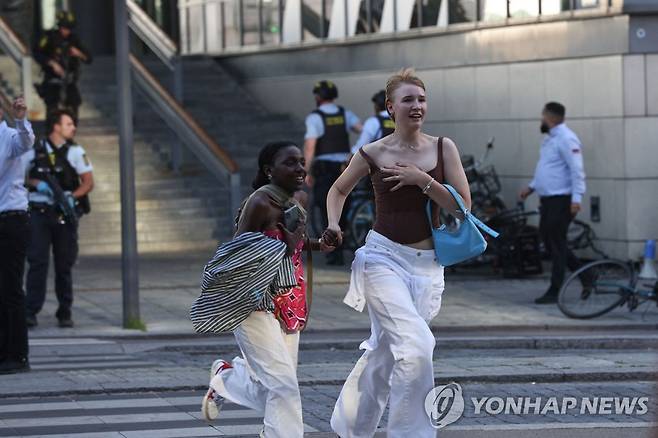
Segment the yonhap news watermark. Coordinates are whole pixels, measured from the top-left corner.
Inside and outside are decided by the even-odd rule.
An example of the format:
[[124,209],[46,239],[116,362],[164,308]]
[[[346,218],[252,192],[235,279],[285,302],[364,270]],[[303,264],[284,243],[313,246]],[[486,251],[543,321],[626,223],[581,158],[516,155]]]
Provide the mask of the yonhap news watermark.
[[649,411],[649,397],[645,396],[583,396],[579,397],[567,396],[562,397],[552,396],[498,396],[464,397],[462,389],[458,383],[453,382],[446,385],[434,387],[428,394],[425,401],[425,409],[430,421],[435,428],[440,429],[458,421],[463,415],[467,407],[476,415],[520,415],[524,416],[539,415],[586,415],[590,416],[605,415],[646,415]]

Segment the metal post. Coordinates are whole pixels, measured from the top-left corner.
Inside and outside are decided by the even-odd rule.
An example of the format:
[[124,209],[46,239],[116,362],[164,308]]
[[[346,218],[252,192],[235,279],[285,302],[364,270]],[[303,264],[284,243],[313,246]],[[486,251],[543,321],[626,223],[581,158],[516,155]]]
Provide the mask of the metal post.
[[[482,19],[482,9],[481,0],[476,0],[476,22],[480,22]],[[444,0],[446,1],[448,0]],[[540,1],[542,0],[538,0]]]
[[349,37],[349,17],[348,4],[348,0],[343,0],[344,10],[344,37],[347,38]]
[[321,0],[321,5],[320,26],[320,31],[321,39],[324,40],[326,36],[325,21],[326,23],[326,0]]
[[419,28],[423,27],[423,13],[422,0],[416,0],[416,12],[417,18],[416,23],[417,21],[417,27]]
[[393,0],[393,31],[394,33],[397,32],[398,26],[398,19],[397,12],[398,14],[397,2],[398,4],[397,0]]
[[278,15],[279,35],[279,43],[282,44],[283,42],[283,0],[278,0]]
[[541,16],[542,14],[542,1],[544,0],[538,0],[538,16]]
[[372,33],[373,31],[373,27],[372,6],[372,0],[366,0],[366,13],[367,29],[367,33]]
[[511,0],[507,0],[506,5],[506,15],[507,19],[511,18],[511,4],[510,6]]
[[204,55],[208,53],[207,21],[207,11],[206,4],[205,2],[201,5],[202,11],[202,21],[203,43],[203,49]]
[[300,0],[300,41],[303,42],[305,37],[304,32],[304,1]]
[[133,139],[130,64],[129,57],[129,39],[127,21],[127,9],[125,0],[114,0],[115,42],[116,54],[118,101],[118,116],[120,151],[120,186],[121,208],[122,262],[123,327],[127,328],[136,326],[140,324],[137,244],[136,223],[136,201],[134,173]]
[[258,28],[259,38],[258,40],[260,45],[264,45],[263,24],[263,0],[258,0],[257,9],[258,7]]
[[227,44],[226,43],[226,21],[225,6],[225,2],[221,1],[223,2],[220,2],[220,14],[221,32],[221,36],[222,42],[221,44],[222,50],[226,49]]
[[244,26],[244,10],[243,8],[244,4],[243,0],[238,0],[238,9],[239,33],[239,37],[240,47],[244,46],[245,35]]
[[34,108],[33,95],[33,90],[31,65],[31,57],[27,56],[21,57],[21,80],[22,92],[23,96],[28,108]]

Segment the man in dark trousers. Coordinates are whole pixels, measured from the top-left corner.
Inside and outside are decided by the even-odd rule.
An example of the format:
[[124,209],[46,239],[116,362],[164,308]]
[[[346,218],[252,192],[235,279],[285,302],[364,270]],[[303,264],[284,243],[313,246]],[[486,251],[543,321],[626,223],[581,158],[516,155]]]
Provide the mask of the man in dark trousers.
[[[35,138],[30,123],[25,119],[27,110],[23,97],[19,97],[13,102],[12,109],[16,128],[10,128],[4,120],[0,125],[0,374],[29,371],[28,354],[28,341],[25,317],[25,308],[23,286],[23,278],[25,259],[29,236],[29,224],[27,191],[24,186],[24,170],[20,157],[32,147]],[[0,119],[3,114],[0,106]]]
[[[48,116],[48,136],[35,144],[34,150],[24,155],[23,160],[28,173],[29,201],[31,216],[31,237],[27,255],[28,264],[26,310],[28,328],[38,325],[36,316],[42,308],[45,298],[48,268],[51,246],[53,255],[55,270],[55,290],[59,306],[56,313],[59,327],[72,327],[71,309],[73,300],[72,268],[77,257],[78,249],[77,220],[69,218],[65,213],[72,210],[76,216],[89,211],[89,207],[87,195],[93,188],[92,166],[83,148],[73,142],[76,129],[72,113],[65,110],[56,110]],[[63,192],[65,200],[57,199],[58,187]]]
[[[575,133],[564,124],[566,110],[564,106],[556,102],[548,102],[543,109],[540,129],[546,136],[541,146],[540,155],[533,179],[529,185],[521,191],[520,198],[524,200],[535,191],[540,197],[540,231],[547,249],[550,253],[552,262],[552,272],[550,286],[544,295],[535,300],[535,304],[547,304],[556,303],[558,294],[564,280],[566,266],[573,271],[581,267],[582,263],[567,246],[567,232],[570,223],[580,210],[583,196],[586,190],[585,175],[583,164],[582,144]],[[583,294],[589,293],[587,282],[583,278]]]
[[34,58],[42,67],[44,77],[42,83],[36,88],[46,104],[48,114],[57,109],[66,109],[72,112],[76,123],[78,118],[78,109],[82,101],[77,85],[80,74],[80,63],[90,64],[93,60],[90,52],[82,45],[77,36],[73,32],[76,22],[73,12],[61,11],[57,15],[57,28],[49,31],[40,39],[33,51]]
[[[330,81],[324,80],[315,84],[313,91],[317,108],[306,117],[306,131],[304,145],[304,155],[308,175],[307,182],[313,189],[313,203],[320,208],[323,222],[323,230],[327,225],[327,218],[326,199],[329,190],[342,171],[350,156],[350,148],[349,131],[360,133],[362,129],[361,122],[353,112],[335,104],[335,100],[338,96],[338,90],[335,84]],[[342,251],[340,249],[327,254],[327,262],[331,264],[340,265],[344,264]],[[348,209],[346,204],[343,211]]]

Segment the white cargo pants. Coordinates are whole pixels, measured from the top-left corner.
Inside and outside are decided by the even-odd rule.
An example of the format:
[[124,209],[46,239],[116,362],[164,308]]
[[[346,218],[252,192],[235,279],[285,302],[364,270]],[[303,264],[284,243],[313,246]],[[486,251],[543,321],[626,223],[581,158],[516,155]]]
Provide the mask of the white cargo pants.
[[298,355],[299,333],[287,334],[283,331],[277,319],[269,312],[255,311],[233,332],[244,357],[236,357],[232,362],[233,368],[226,369],[213,378],[210,384],[221,396],[233,402],[260,412],[264,415],[264,432],[266,438],[303,438],[302,407],[296,372]]
[[439,312],[444,287],[443,268],[435,262],[433,250],[418,250],[398,244],[371,230],[364,247],[357,251],[352,274],[351,287],[345,302],[356,304],[364,299],[370,316],[372,336],[360,346],[366,350],[350,374],[342,389],[331,419],[332,429],[342,438],[369,438],[374,435],[386,405],[390,402],[387,432],[388,438],[428,438],[437,436],[424,407],[425,398],[434,385],[433,368],[433,351],[436,341],[427,323]]

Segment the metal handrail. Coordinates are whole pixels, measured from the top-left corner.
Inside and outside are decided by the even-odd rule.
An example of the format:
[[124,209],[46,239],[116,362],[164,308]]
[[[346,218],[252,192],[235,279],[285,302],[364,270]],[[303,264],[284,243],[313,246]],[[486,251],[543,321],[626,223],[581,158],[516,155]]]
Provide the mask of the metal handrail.
[[211,137],[158,81],[135,56],[130,55],[130,62],[134,75],[134,79],[140,90],[152,106],[170,128],[179,135],[191,151],[206,167],[213,175],[228,178],[230,193],[230,203],[231,211],[237,211],[241,201],[241,195],[239,166],[231,156],[214,141]]
[[176,59],[178,55],[178,45],[163,31],[159,27],[140,7],[134,0],[127,0],[128,22],[129,28],[135,32],[139,37],[162,61],[172,72],[176,67]]
[[13,61],[17,64],[21,71],[21,85],[23,95],[28,107],[32,107],[33,101],[32,68],[32,61],[27,47],[20,38],[0,16],[0,48],[11,57]]

